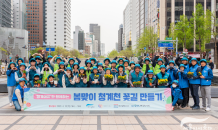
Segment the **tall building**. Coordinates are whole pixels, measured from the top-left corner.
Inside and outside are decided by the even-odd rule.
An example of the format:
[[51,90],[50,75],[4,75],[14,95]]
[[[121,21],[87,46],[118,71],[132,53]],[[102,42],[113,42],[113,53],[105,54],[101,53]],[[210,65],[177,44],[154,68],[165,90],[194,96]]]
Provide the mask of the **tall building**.
[[78,36],[80,31],[83,31],[80,26],[75,26],[75,31],[73,33],[73,41],[74,39],[73,45],[73,49],[79,50],[79,46],[78,48],[79,45],[78,40]]
[[98,40],[94,40],[93,49],[92,48],[93,51],[92,56],[94,56],[94,57],[99,55],[98,48],[99,43]]
[[78,50],[85,50],[85,36],[84,31],[79,31],[78,36]]
[[118,43],[115,43],[115,50],[118,51]]
[[100,46],[101,44],[101,55],[104,56],[105,54],[105,43],[101,43]]
[[[28,32],[29,39],[28,37],[28,42],[30,46],[37,46],[38,43],[41,47],[43,44],[43,12],[43,0],[26,0],[26,21],[27,27],[26,27],[29,33]],[[20,18],[22,17],[20,16],[19,16]],[[21,23],[20,25],[22,25]]]
[[137,9],[136,11],[137,1],[139,0],[129,0],[129,2],[123,12],[123,31],[125,39],[125,40],[124,44],[125,43],[123,47],[125,47],[122,49],[127,49],[125,48],[132,46],[134,50],[135,48],[135,46],[137,42],[136,31],[137,30],[136,27],[136,19]]
[[[94,33],[92,34],[95,35],[95,40],[98,40],[98,52],[100,52],[100,48],[101,38],[101,29],[99,25],[97,24],[90,24],[90,32]],[[99,55],[101,54],[99,53],[98,53]]]
[[118,34],[118,51],[119,53],[122,49],[123,50],[122,44],[123,42],[122,43],[123,37],[123,27],[122,23],[119,27]]
[[11,28],[13,27],[13,20],[12,16],[13,16],[12,6],[11,2],[13,1],[9,0],[0,0],[0,27],[4,27]]
[[26,9],[26,0],[13,0],[13,28],[21,29],[25,29],[26,31],[27,27],[27,17],[26,12],[27,14]]
[[71,43],[72,43],[71,40],[71,0],[45,0],[45,42],[48,46],[49,44],[52,46],[59,46],[63,47],[68,50],[70,50],[72,46]]

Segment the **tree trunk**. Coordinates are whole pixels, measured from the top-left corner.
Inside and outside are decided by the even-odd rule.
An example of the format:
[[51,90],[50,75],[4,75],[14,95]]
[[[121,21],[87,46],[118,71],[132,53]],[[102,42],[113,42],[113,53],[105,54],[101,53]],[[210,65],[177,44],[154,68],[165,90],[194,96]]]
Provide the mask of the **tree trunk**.
[[199,47],[200,59],[202,59],[201,46],[201,41],[199,39]]
[[[217,53],[217,47],[216,40],[216,36],[213,38],[215,38],[215,42],[214,53],[214,65],[215,63],[217,68],[218,67],[217,58],[218,58]],[[216,69],[216,68],[215,67],[215,69]]]

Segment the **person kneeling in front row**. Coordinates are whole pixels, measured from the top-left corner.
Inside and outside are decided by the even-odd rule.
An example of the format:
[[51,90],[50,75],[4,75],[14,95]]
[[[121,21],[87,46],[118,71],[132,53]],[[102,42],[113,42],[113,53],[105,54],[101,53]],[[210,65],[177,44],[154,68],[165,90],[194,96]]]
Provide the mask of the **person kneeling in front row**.
[[176,105],[177,103],[179,109],[181,104],[182,106],[183,100],[182,92],[179,86],[179,84],[177,80],[174,80],[172,83],[171,87],[172,95],[173,102],[172,103],[172,110],[174,110],[174,108]]
[[24,110],[23,105],[24,92],[24,88],[26,81],[24,78],[20,78],[19,81],[19,85],[15,88],[12,99],[14,105],[16,110],[19,111],[23,111]]

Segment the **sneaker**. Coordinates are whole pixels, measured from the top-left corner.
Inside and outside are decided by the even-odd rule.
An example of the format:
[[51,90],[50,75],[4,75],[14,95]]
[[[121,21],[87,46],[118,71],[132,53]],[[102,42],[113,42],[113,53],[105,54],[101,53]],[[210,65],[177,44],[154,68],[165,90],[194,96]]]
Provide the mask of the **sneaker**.
[[182,104],[181,108],[185,108],[187,106],[183,105]]
[[192,106],[190,106],[190,108],[194,108],[196,106],[194,105]]
[[12,105],[14,104],[10,103],[10,107],[14,106]]
[[196,106],[191,109],[193,110],[199,110],[201,108],[198,106]]
[[174,106],[172,106],[172,111],[174,111]]
[[177,109],[180,109],[182,107],[178,106],[177,105]]
[[206,107],[203,107],[202,105],[201,109],[206,110]]
[[205,110],[206,111],[211,111],[211,109],[207,107]]
[[188,103],[186,106],[187,107],[189,107]]

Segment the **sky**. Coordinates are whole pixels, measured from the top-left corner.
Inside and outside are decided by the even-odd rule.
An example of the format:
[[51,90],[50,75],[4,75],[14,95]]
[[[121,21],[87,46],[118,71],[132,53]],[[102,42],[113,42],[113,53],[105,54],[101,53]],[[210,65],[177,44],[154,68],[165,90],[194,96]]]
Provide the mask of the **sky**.
[[96,23],[100,25],[101,27],[101,43],[105,43],[105,52],[106,54],[114,49],[115,49],[115,43],[118,42],[118,35],[119,25],[124,23],[123,22],[123,12],[129,0],[71,0],[71,26],[71,30],[72,34],[71,37],[73,40],[73,31],[75,31],[75,26],[79,26],[83,29],[85,33],[89,32],[89,24],[92,23]]

